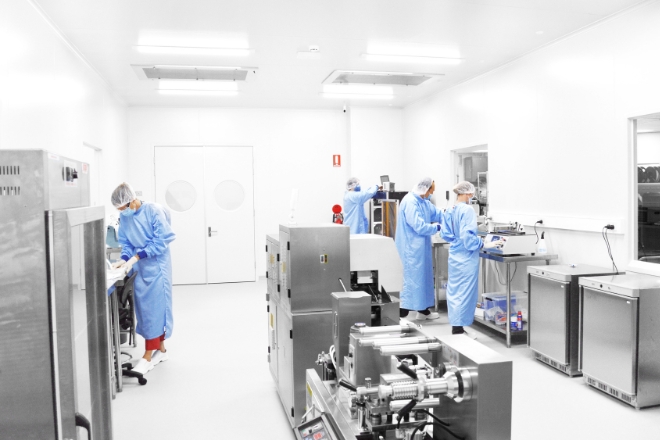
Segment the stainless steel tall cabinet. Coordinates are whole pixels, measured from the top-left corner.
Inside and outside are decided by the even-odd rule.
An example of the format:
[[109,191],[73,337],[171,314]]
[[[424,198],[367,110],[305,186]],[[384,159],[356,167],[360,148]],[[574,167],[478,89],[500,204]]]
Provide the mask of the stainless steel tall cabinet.
[[579,338],[579,277],[614,274],[611,269],[585,265],[563,265],[531,266],[527,267],[529,300],[528,311],[529,315],[528,324],[528,345],[534,353],[536,359],[570,376],[581,375],[578,366]]
[[580,336],[581,347],[580,362],[585,382],[591,386],[637,408],[660,405],[660,321],[658,314],[660,307],[660,277],[628,272],[623,275],[580,278],[580,306],[582,325]]
[[280,265],[279,280],[280,285],[279,300],[276,307],[277,377],[279,395],[292,427],[298,424],[305,411],[305,369],[314,368],[321,374],[320,366],[314,364],[320,351],[327,351],[332,344],[332,292],[343,291],[340,281],[350,290],[350,268],[349,227],[345,225],[328,224],[316,226],[280,225],[279,242]]
[[[103,207],[89,208],[89,168],[86,164],[40,150],[0,150],[0,310],[0,400],[3,404],[0,413],[0,438],[10,440],[77,439],[76,414],[90,420],[93,439],[112,439],[111,406],[111,377],[105,268]],[[73,282],[73,254],[81,251],[72,247],[72,234],[83,234],[83,248],[85,292],[76,289]]]
[[266,250],[267,260],[266,265],[267,271],[266,275],[267,281],[267,289],[268,337],[268,358],[270,371],[276,383],[278,383],[278,355],[277,332],[278,317],[279,297],[279,240],[277,236],[273,235],[267,235],[266,240]]

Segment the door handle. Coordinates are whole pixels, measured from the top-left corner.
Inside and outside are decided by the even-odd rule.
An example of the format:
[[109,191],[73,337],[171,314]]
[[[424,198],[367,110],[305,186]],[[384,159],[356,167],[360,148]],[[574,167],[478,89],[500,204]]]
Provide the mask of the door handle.
[[212,235],[212,233],[216,233],[219,231],[215,230],[212,230],[211,227],[208,227],[208,236],[211,237]]

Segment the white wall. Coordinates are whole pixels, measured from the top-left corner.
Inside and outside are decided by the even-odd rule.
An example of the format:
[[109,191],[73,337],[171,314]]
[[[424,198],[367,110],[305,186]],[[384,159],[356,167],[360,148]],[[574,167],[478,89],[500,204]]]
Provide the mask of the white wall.
[[403,113],[402,109],[374,108],[350,108],[350,145],[351,175],[359,178],[363,187],[380,183],[380,175],[389,175],[391,181],[397,183],[397,191],[409,190],[409,188],[401,186],[404,172],[403,165]]
[[109,195],[117,182],[126,178],[127,138],[126,106],[114,96],[106,84],[58,35],[43,17],[26,0],[1,0],[0,5],[0,149],[43,149],[81,161],[86,149],[82,143],[87,143],[103,150],[100,188],[107,196],[106,212],[110,213]]
[[[629,163],[628,118],[660,111],[660,60],[655,55],[660,39],[660,2],[652,2],[606,21],[468,82],[404,108],[405,176],[409,180],[426,173],[432,163],[432,175],[446,178],[443,190],[450,188],[450,150],[481,144],[489,144],[489,200],[492,212],[501,220],[529,220],[537,217],[562,229],[549,228],[546,237],[550,252],[559,253],[559,262],[609,266],[610,262],[598,226],[617,221],[619,234],[611,234],[613,254],[620,269],[625,268],[631,257],[632,241],[628,205],[632,196],[629,186],[630,173],[637,170]],[[515,283],[524,286],[524,270],[519,269]]]
[[[298,224],[315,224],[332,221],[332,205],[342,202],[344,183],[347,177],[345,159],[348,155],[346,124],[347,115],[340,111],[310,111],[263,109],[192,109],[130,108],[129,113],[130,181],[135,189],[142,190],[145,200],[154,200],[153,156],[154,146],[175,145],[254,146],[255,220],[255,253],[257,261],[257,277],[265,274],[264,244],[266,234],[279,234],[279,224],[288,222],[290,194],[293,188],[298,188],[297,220]],[[342,154],[342,168],[333,168],[332,159],[334,154]]]
[[[155,145],[207,145],[222,146],[241,145],[254,147],[254,160],[257,276],[264,276],[266,268],[263,253],[266,234],[279,232],[279,224],[288,222],[290,193],[293,188],[299,188],[297,219],[299,224],[318,224],[332,221],[332,205],[342,203],[345,184],[351,168],[360,173],[365,185],[368,179],[376,179],[382,169],[400,171],[384,162],[368,162],[365,151],[372,146],[370,136],[378,137],[395,164],[399,162],[401,147],[401,110],[362,109],[345,113],[340,110],[328,110],[169,108],[151,108],[135,107],[129,109],[130,181],[137,191],[142,189],[144,200],[154,200],[153,156]],[[334,154],[341,154],[343,165],[339,168],[333,167],[332,158]],[[349,117],[357,117],[360,122],[352,123],[349,133]],[[353,143],[355,155],[351,152]]]

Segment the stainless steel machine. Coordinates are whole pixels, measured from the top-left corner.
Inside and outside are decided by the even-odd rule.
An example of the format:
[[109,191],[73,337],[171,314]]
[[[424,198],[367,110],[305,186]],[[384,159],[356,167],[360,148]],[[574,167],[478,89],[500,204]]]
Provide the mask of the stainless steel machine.
[[[294,226],[280,225],[279,245],[279,284],[269,292],[269,314],[271,338],[270,358],[271,372],[275,371],[279,395],[292,427],[304,412],[305,400],[305,369],[314,367],[318,353],[332,345],[332,302],[331,293],[343,290],[342,283],[347,286],[350,281],[349,227],[344,225],[328,224],[316,226]],[[270,249],[275,250],[275,237],[270,237]]]
[[572,377],[582,374],[578,369],[579,335],[579,277],[607,275],[613,274],[612,269],[583,265],[562,265],[528,266],[528,290],[529,296],[528,315],[528,345],[534,353],[536,359]]
[[489,233],[483,241],[487,243],[493,241],[505,240],[502,246],[496,248],[488,249],[488,252],[495,255],[501,255],[505,256],[510,255],[536,254],[536,243],[537,239],[536,235],[516,233],[517,234],[508,234],[500,232],[501,233]]
[[[89,207],[89,169],[87,164],[40,150],[0,150],[0,221],[2,225],[0,245],[0,300],[2,304],[0,316],[0,391],[0,438],[10,440],[77,439],[91,435],[95,440],[112,439],[111,406],[111,373],[108,312],[105,269],[104,207]],[[73,260],[84,261],[84,280],[78,280],[78,284],[85,284],[84,292],[74,283]],[[78,246],[72,246],[75,237],[82,237],[82,253]]]
[[[399,301],[397,296],[402,286],[402,266],[392,238],[372,235],[350,235],[348,226],[330,224],[319,226],[280,226],[280,237],[267,236],[267,249],[269,354],[270,370],[277,384],[279,395],[293,427],[304,411],[305,401],[305,369],[316,368],[320,375],[336,375],[333,359],[325,358],[333,368],[323,368],[315,363],[318,353],[328,351],[331,346],[340,348],[339,340],[349,340],[338,335],[339,329],[347,331],[356,321],[375,326],[394,324],[399,322]],[[359,301],[363,306],[359,310],[348,304],[352,301]],[[337,363],[342,364],[342,355]]]
[[350,331],[352,356],[348,356],[346,368],[363,372],[352,380],[323,380],[313,368],[306,371],[307,412],[294,432],[298,440],[321,439],[353,440],[404,439],[423,439],[427,434],[436,439],[452,438],[501,440],[511,438],[512,375],[512,362],[481,344],[462,335],[453,335],[436,337],[412,324],[379,327],[353,326]]
[[624,402],[637,408],[660,405],[660,320],[657,315],[660,308],[660,277],[636,273],[630,271],[625,274],[608,276],[580,278],[580,310],[582,327],[580,333],[580,368],[587,384]]

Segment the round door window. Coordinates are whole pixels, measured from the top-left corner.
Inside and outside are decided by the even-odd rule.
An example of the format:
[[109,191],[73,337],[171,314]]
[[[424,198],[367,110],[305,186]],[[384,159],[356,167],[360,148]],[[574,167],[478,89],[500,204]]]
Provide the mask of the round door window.
[[241,184],[232,180],[227,180],[218,184],[215,189],[214,194],[216,202],[220,208],[226,211],[234,211],[240,208],[244,202],[245,198],[245,192]]
[[196,191],[192,184],[186,181],[179,180],[171,183],[167,188],[165,198],[167,206],[173,210],[179,212],[187,211],[196,203]]

